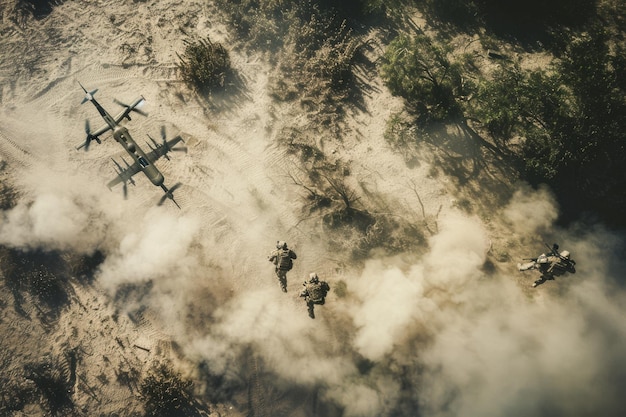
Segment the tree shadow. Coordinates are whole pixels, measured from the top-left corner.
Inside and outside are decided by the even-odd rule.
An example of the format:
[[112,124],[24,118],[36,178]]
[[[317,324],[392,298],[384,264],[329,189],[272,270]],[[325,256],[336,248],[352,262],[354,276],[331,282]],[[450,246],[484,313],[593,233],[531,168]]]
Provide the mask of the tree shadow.
[[546,49],[557,50],[562,46],[562,40],[560,35],[564,30],[581,28],[596,16],[597,0],[556,0],[548,2],[540,0],[510,1],[490,0],[481,0],[473,2],[461,2],[453,0],[438,0],[436,1],[426,1],[421,8],[428,23],[444,36],[453,37],[462,33],[469,34],[477,34],[483,27],[490,34],[496,37],[519,45],[527,51],[534,51]]
[[263,359],[256,354],[251,346],[243,352],[239,362],[241,374],[245,382],[245,396],[247,404],[241,404],[241,410],[247,409],[246,415],[250,417],[259,416],[268,416],[283,417],[298,415],[336,417],[343,415],[343,410],[323,395],[324,386],[322,384],[304,385],[295,384],[290,381],[286,381],[270,370],[266,369]]
[[64,308],[70,304],[74,295],[74,289],[71,282],[73,278],[83,284],[92,284],[98,267],[104,259],[104,255],[100,252],[96,252],[92,255],[86,255],[57,251],[46,251],[41,249],[25,250],[0,246],[0,273],[4,276],[6,285],[13,295],[15,311],[23,317],[30,318],[29,311],[35,310],[37,317],[45,324],[51,324],[56,322]]
[[233,113],[240,108],[243,101],[252,99],[246,81],[237,70],[231,69],[225,79],[224,87],[219,89],[215,89],[211,91],[198,91],[198,96],[206,104],[205,113],[207,109],[217,112],[222,112]]
[[70,295],[73,291],[69,281],[68,271],[60,252],[55,251],[47,252],[41,250],[25,251],[17,249],[3,247],[0,269],[5,278],[7,286],[13,294],[15,310],[22,316],[29,317],[28,297],[23,296],[27,293],[32,299],[33,305],[40,320],[46,324],[50,324],[57,320],[63,308],[70,304]]
[[72,395],[74,391],[75,377],[75,369],[71,370],[71,375],[67,375],[66,368],[59,363],[54,363],[50,360],[45,360],[38,363],[29,363],[24,366],[24,377],[34,383],[44,400],[44,402],[53,417],[60,415],[64,416],[73,415],[74,405]]
[[52,11],[53,7],[63,3],[63,0],[25,0],[24,2],[26,6],[31,12],[34,18],[38,19],[42,19],[49,15]]
[[[458,195],[468,201],[479,202],[484,210],[505,204],[510,198],[514,191],[510,185],[515,182],[518,177],[518,168],[519,162],[516,157],[505,148],[496,145],[486,140],[464,121],[460,121],[455,123],[431,125],[424,131],[424,142],[430,146],[435,151],[430,162],[445,175],[455,179]],[[469,210],[472,208],[460,202],[459,208]]]

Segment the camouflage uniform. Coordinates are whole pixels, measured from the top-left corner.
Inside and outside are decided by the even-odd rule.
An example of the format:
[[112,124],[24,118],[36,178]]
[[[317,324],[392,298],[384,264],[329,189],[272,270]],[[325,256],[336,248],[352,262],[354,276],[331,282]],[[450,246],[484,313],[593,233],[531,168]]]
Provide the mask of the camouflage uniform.
[[292,260],[298,259],[296,253],[287,247],[287,242],[277,241],[277,249],[273,251],[267,259],[275,265],[275,272],[277,276],[283,292],[287,292],[287,279],[286,275],[288,271],[292,269],[293,264]]
[[557,252],[559,246],[555,244],[553,247],[553,251],[547,254],[542,254],[531,262],[523,264],[518,264],[518,269],[521,271],[535,269],[539,270],[541,274],[540,278],[533,283],[533,288],[543,283],[547,280],[552,280],[556,276],[562,275],[566,272],[575,273],[575,261],[571,259],[568,251]]
[[315,319],[314,310],[314,304],[325,305],[325,298],[330,288],[327,282],[323,281],[320,281],[316,273],[311,273],[309,281],[305,281],[303,284],[304,288],[300,294],[300,297],[304,297],[307,304],[309,316]]

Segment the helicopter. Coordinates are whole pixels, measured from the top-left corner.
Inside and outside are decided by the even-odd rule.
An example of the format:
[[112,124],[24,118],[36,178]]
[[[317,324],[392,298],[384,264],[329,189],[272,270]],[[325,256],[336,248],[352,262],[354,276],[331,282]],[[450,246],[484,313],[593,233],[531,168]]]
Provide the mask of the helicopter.
[[107,124],[92,132],[87,119],[85,126],[86,140],[75,149],[83,149],[88,150],[92,141],[101,142],[100,136],[111,130],[114,138],[126,151],[134,162],[128,163],[122,157],[125,167],[113,159],[118,175],[106,185],[110,189],[122,181],[125,198],[127,194],[127,183],[135,184],[132,177],[140,171],[148,178],[153,185],[161,187],[164,193],[157,205],[162,205],[166,199],[170,199],[179,208],[179,204],[174,200],[173,192],[182,185],[178,183],[169,188],[164,185],[164,176],[154,164],[162,155],[168,159],[167,153],[171,151],[186,151],[186,148],[174,148],[183,138],[179,135],[170,140],[166,140],[165,127],[161,128],[162,143],[158,142],[148,135],[152,144],[146,142],[151,151],[146,152],[137,144],[126,127],[120,124],[123,119],[131,120],[130,112],[134,112],[147,117],[145,112],[136,107],[146,100],[141,96],[128,105],[115,99],[115,103],[125,108],[113,118],[94,97],[98,89],[89,91],[79,82],[85,94],[81,104],[91,101]]

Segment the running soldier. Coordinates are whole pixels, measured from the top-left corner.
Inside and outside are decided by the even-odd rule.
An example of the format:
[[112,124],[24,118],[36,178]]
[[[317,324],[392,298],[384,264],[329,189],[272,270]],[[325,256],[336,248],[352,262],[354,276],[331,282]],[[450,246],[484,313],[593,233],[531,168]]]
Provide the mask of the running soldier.
[[300,294],[300,297],[304,297],[308,308],[308,314],[313,319],[315,318],[314,311],[314,304],[325,305],[325,298],[330,288],[328,283],[324,281],[320,281],[315,271],[309,275],[309,282],[305,281],[303,284],[304,288]]
[[287,280],[286,273],[293,268],[293,260],[297,259],[297,255],[293,250],[289,249],[286,242],[282,241],[277,241],[276,248],[267,259],[275,265],[275,272],[277,276],[283,292],[287,292]]

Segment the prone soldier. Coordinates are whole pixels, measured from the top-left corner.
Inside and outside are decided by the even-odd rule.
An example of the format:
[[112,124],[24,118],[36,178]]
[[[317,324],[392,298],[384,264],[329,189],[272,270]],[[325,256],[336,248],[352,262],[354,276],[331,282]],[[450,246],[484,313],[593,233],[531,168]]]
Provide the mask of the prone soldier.
[[551,248],[547,245],[546,245],[550,250],[547,254],[543,253],[536,258],[528,259],[532,262],[517,265],[519,271],[523,271],[535,269],[539,270],[541,274],[539,279],[533,283],[533,288],[543,283],[547,280],[552,280],[556,276],[562,275],[566,272],[574,273],[576,272],[575,268],[576,262],[570,258],[570,252],[566,250],[559,252],[559,245],[555,243]]

